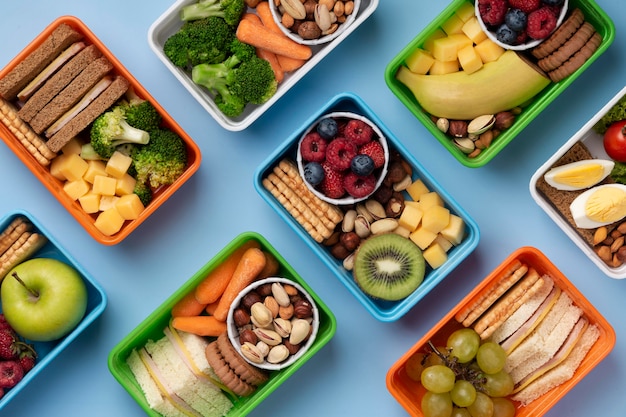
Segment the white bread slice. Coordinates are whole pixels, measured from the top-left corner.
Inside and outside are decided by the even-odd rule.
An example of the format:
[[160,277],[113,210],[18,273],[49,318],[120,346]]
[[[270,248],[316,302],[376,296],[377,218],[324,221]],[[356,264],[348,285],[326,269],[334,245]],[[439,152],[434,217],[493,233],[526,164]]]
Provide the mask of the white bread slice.
[[525,406],[549,391],[571,379],[585,357],[599,337],[600,331],[597,325],[591,324],[586,329],[569,355],[558,365],[544,374],[518,393],[514,394],[511,398]]

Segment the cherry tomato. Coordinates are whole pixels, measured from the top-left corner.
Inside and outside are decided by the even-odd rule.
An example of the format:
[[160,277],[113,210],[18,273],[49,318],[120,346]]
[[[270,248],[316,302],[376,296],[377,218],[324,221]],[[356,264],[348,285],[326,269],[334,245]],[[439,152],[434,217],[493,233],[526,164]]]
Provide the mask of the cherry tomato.
[[610,157],[614,160],[620,162],[626,162],[626,120],[621,120],[610,125],[604,134],[604,141],[603,139],[604,148],[608,155]]

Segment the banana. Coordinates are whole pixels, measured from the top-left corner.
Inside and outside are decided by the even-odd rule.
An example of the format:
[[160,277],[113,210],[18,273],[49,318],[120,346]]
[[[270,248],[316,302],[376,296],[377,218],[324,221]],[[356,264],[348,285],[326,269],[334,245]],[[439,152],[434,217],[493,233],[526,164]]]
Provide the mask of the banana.
[[518,55],[515,51],[507,50],[495,61],[484,64],[482,68],[474,73],[468,74],[462,71],[443,75],[422,75],[411,72],[408,68],[401,66],[396,74],[396,78],[402,83],[409,88],[422,108],[433,116],[459,120],[470,120],[484,114],[495,114],[501,111],[508,110],[524,103],[533,97],[550,83],[550,79],[537,68]]

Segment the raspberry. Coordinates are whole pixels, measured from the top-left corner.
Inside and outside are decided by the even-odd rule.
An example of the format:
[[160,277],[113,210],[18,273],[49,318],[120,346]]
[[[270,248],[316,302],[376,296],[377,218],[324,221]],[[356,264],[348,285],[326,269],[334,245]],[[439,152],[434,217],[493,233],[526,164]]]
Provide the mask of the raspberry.
[[5,329],[0,332],[0,359],[5,360],[9,360],[16,359],[18,354],[18,342],[15,334],[12,329]]
[[504,21],[505,16],[507,9],[507,4],[505,0],[478,0],[479,13],[481,18],[486,25],[491,26],[497,26],[501,25]]
[[556,27],[557,19],[550,9],[549,10],[546,6],[528,14],[527,32],[528,36],[534,39],[545,39]]
[[359,176],[353,172],[349,172],[349,173],[345,175],[343,182],[343,186],[346,191],[352,196],[356,198],[361,198],[366,197],[373,192],[375,188],[376,180],[375,176],[372,174],[365,176]]
[[364,145],[372,140],[374,136],[374,131],[370,125],[361,120],[351,119],[346,125],[344,129],[344,136],[350,140],[358,146]]
[[324,161],[326,155],[327,141],[320,136],[317,132],[311,132],[304,137],[301,143],[300,147],[300,151],[303,159],[307,161],[320,162]]
[[335,170],[325,161],[322,165],[324,172],[324,178],[321,182],[319,186],[320,191],[325,195],[330,198],[334,198],[335,199],[340,198],[344,195],[345,191],[343,185],[343,174]]
[[21,366],[24,373],[25,374],[31,370],[34,367],[35,363],[35,358],[31,353],[25,352],[20,355],[19,362],[20,366]]
[[385,155],[384,150],[380,142],[376,141],[372,141],[360,147],[358,153],[367,155],[371,157],[374,162],[375,167],[379,168],[383,166],[385,161]]
[[542,0],[509,0],[509,5],[511,8],[515,8],[527,13],[527,14],[540,8],[542,4]]
[[357,153],[357,148],[355,144],[346,138],[338,138],[331,141],[326,148],[326,160],[334,170],[341,171],[347,170],[350,166],[351,160]]
[[18,361],[12,360],[7,361],[0,361],[0,388],[11,388],[17,384],[24,376],[24,372],[21,366]]

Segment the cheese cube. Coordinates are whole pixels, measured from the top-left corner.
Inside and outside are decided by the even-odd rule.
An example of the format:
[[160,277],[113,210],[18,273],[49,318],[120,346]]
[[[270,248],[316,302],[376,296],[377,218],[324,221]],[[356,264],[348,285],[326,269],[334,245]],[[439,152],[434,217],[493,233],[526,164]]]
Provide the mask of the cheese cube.
[[474,15],[470,19],[465,22],[462,28],[462,31],[475,45],[481,42],[488,37],[482,29],[478,20]]
[[63,189],[65,192],[72,200],[76,200],[87,193],[91,189],[90,184],[82,179],[71,181],[66,181],[63,186]]
[[455,13],[446,20],[441,25],[442,30],[449,36],[455,34],[462,33],[462,28],[464,21]]
[[494,43],[491,39],[487,38],[475,45],[475,49],[484,64],[497,60],[505,51],[504,48]]
[[405,207],[402,213],[398,219],[398,225],[412,232],[417,228],[421,220],[423,215],[423,211],[418,207],[413,205],[409,205],[405,204]]
[[94,224],[97,229],[106,236],[110,236],[120,231],[124,223],[124,219],[116,209],[113,207],[101,212],[96,219]]
[[94,178],[93,187],[92,191],[97,194],[100,194],[104,196],[111,196],[115,195],[117,180],[112,177],[100,175],[96,175]]
[[433,44],[436,39],[447,37],[445,33],[442,29],[438,28],[434,30],[432,34],[428,36],[423,45],[423,49],[427,51],[432,53],[433,49]]
[[417,229],[412,232],[409,237],[420,249],[425,250],[434,241],[438,234],[432,232],[420,225]]
[[405,61],[406,65],[412,72],[423,75],[427,74],[435,60],[429,52],[419,48],[417,48]]
[[467,36],[462,33],[456,33],[443,38],[436,39],[433,43],[433,49],[432,54],[435,59],[441,61],[456,61],[458,50],[466,46],[474,44]]
[[408,186],[406,190],[410,197],[415,201],[419,201],[420,196],[430,191],[421,179],[416,179],[412,184]]
[[61,181],[68,180],[61,171],[60,169],[65,163],[63,160],[67,158],[67,155],[63,154],[59,154],[54,158],[52,160],[49,167],[49,171],[52,176],[57,179]]
[[461,243],[464,237],[465,231],[465,224],[462,218],[454,214],[450,214],[449,224],[440,232],[443,237],[451,242],[452,244],[457,245]]
[[435,242],[425,250],[423,252],[423,256],[426,261],[430,266],[431,268],[436,269],[445,263],[447,259],[447,253],[439,244]]
[[454,245],[450,241],[445,238],[439,233],[435,240],[432,244],[436,243],[440,245],[443,249],[444,251],[448,252]]
[[459,6],[455,12],[456,15],[464,22],[466,22],[473,17],[475,18],[475,5],[469,2],[465,2]]
[[62,154],[80,154],[80,153],[82,149],[82,141],[77,138],[78,137],[73,137],[70,141],[65,144],[61,149]]
[[121,216],[126,220],[134,220],[138,218],[141,213],[144,209],[142,202],[136,194],[128,194],[119,198],[115,204],[115,207]]
[[420,205],[424,212],[433,206],[443,206],[444,204],[443,200],[437,192],[432,191],[421,195],[419,199]]
[[88,168],[84,174],[83,179],[92,184],[93,184],[96,175],[107,176],[105,168],[106,165],[104,161],[100,160],[90,160],[86,162],[88,163]]
[[126,173],[120,178],[116,180],[116,184],[115,195],[121,196],[133,193],[136,183],[136,179],[130,175]]
[[426,210],[423,215],[422,220],[422,226],[428,230],[437,234],[445,228],[449,224],[450,218],[450,211],[446,208],[438,205],[434,205]]
[[101,195],[92,193],[93,192],[88,192],[88,193],[78,198],[79,203],[80,203],[82,208],[85,212],[90,214],[92,213],[96,213],[99,211],[100,201]]
[[459,65],[458,60],[450,61],[445,61],[434,60],[434,61],[430,68],[429,73],[431,75],[442,75],[457,72],[459,69]]
[[101,195],[99,207],[100,212],[101,211],[105,211],[111,208],[115,207],[115,205],[117,201],[121,197],[117,196],[109,196]]
[[470,74],[482,68],[483,63],[480,57],[472,45],[469,45],[459,50],[458,55],[458,59],[461,67],[466,73]]
[[116,150],[109,159],[106,164],[106,172],[110,175],[116,178],[120,178],[127,172],[129,168],[132,163],[132,158]]
[[83,175],[88,169],[88,163],[84,160],[77,154],[68,154],[60,160],[59,164],[56,168],[61,175],[66,179],[70,181],[74,181],[82,179]]

